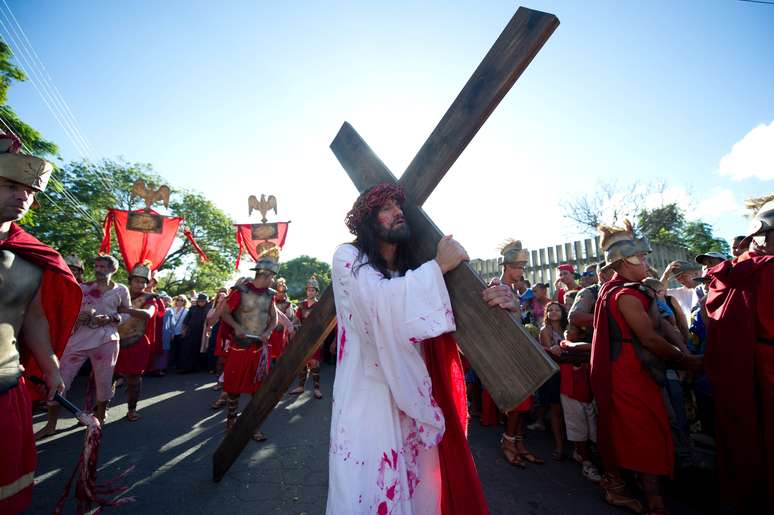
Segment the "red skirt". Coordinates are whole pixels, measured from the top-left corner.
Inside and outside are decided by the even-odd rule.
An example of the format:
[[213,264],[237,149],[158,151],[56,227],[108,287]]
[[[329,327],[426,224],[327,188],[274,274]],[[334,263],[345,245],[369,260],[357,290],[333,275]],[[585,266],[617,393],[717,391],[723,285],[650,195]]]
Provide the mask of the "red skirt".
[[647,474],[671,476],[674,462],[674,450],[668,417],[660,389],[636,356],[632,345],[624,342],[620,355],[612,365],[612,437],[618,464],[621,468]]
[[277,359],[283,352],[287,341],[286,336],[286,332],[284,328],[280,330],[273,331],[269,340],[270,350],[269,356],[273,359]]
[[149,361],[151,353],[151,343],[146,334],[140,338],[137,343],[130,347],[120,348],[118,358],[115,369],[115,373],[123,375],[140,375],[144,373]]
[[[482,387],[482,408],[480,420],[481,426],[490,426],[499,424],[500,420],[500,411],[488,392],[489,391]],[[517,406],[513,411],[518,412],[528,412],[532,408],[533,402],[533,396],[531,395]]]
[[218,330],[216,340],[214,355],[217,357],[221,357],[225,358],[228,354],[228,350],[226,349],[226,345],[230,338],[231,331],[229,325],[222,321],[218,327]]
[[254,345],[247,348],[231,347],[226,358],[224,369],[224,378],[223,389],[226,393],[233,394],[253,394],[260,388],[261,382],[256,380],[256,373],[260,359],[260,352]]
[[23,378],[20,378],[20,383],[15,387],[0,395],[0,457],[0,513],[19,513],[26,509],[31,501],[36,460],[35,444],[32,428],[32,409],[28,391]]

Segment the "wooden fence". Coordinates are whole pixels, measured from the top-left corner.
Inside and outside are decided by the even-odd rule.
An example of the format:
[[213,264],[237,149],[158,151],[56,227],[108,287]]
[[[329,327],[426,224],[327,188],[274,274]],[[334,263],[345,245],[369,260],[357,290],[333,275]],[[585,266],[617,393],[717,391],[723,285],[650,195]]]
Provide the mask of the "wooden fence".
[[[557,278],[557,267],[562,263],[572,263],[578,273],[583,272],[586,266],[597,263],[603,260],[603,254],[599,246],[600,237],[580,241],[576,241],[530,251],[530,259],[525,272],[525,278],[529,280],[531,284],[542,283],[549,283],[553,292],[553,285]],[[653,252],[647,257],[650,265],[661,273],[672,260],[693,260],[687,249],[677,246],[653,244]],[[471,265],[482,277],[487,282],[494,277],[499,277],[502,257],[490,259],[471,259]]]

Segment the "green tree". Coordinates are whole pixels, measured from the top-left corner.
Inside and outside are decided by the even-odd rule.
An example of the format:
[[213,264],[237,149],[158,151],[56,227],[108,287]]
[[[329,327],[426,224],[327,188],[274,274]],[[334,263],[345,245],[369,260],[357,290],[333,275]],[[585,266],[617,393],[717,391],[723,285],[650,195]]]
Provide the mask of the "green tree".
[[237,247],[234,235],[233,221],[223,212],[201,194],[185,191],[178,194],[170,204],[170,210],[185,219],[184,223],[207,256],[209,261],[198,264],[198,255],[188,239],[182,239],[180,245],[170,253],[161,269],[171,271],[166,274],[160,274],[159,288],[173,295],[190,291],[192,289],[212,293],[220,287],[227,286],[234,273],[234,264],[237,253]]
[[670,203],[650,210],[644,209],[640,210],[637,217],[637,228],[643,235],[647,236],[651,243],[681,246],[687,248],[691,254],[698,254],[714,251],[728,253],[730,249],[727,241],[713,236],[713,230],[711,225],[701,220],[687,221],[683,210],[676,203]]
[[[106,160],[96,164],[75,161],[63,167],[60,172],[61,187],[52,187],[46,196],[40,198],[41,207],[32,213],[26,226],[31,233],[65,255],[74,254],[83,258],[88,265],[99,250],[103,234],[102,223],[109,208],[132,209],[140,208],[143,200],[130,198],[131,185],[138,179],[142,179],[154,188],[166,182],[148,164]],[[167,288],[172,295],[193,289],[210,290],[227,282],[236,253],[231,219],[200,194],[186,191],[177,191],[173,189],[169,214],[185,218],[185,223],[210,259],[207,263],[198,266],[195,251],[180,231],[167,260],[159,269],[160,273],[160,288]],[[73,198],[82,206],[83,210],[75,210],[67,201]],[[119,259],[117,242],[114,234],[111,246]],[[122,270],[117,276],[117,280],[126,281],[126,272]]]
[[9,46],[0,38],[0,130],[5,131],[9,130],[16,134],[30,152],[41,157],[54,156],[58,154],[58,147],[52,142],[45,140],[39,132],[21,120],[7,103],[8,91],[14,81],[22,82],[28,80],[24,72],[11,61],[13,55]]
[[730,247],[727,241],[723,239],[715,237],[711,225],[707,223],[697,220],[698,221],[687,222],[684,227],[682,237],[683,243],[693,254],[697,255],[708,252],[719,252],[730,255]]
[[293,300],[302,300],[306,297],[305,292],[306,282],[312,274],[316,274],[320,287],[321,293],[330,283],[331,268],[330,265],[315,258],[305,255],[301,256],[280,264],[279,276],[283,277],[287,280],[288,294]]
[[682,234],[684,230],[686,222],[684,214],[681,208],[674,203],[670,203],[660,207],[649,210],[645,209],[640,210],[637,216],[637,226],[639,230],[643,235],[647,236],[651,243],[674,245],[682,245]]

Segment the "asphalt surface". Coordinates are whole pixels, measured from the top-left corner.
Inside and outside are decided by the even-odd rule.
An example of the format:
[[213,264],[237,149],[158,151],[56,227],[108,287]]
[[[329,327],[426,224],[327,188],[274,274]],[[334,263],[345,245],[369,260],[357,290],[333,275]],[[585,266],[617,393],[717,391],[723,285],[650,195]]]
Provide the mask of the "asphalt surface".
[[[215,484],[211,478],[213,452],[223,437],[226,411],[213,412],[209,406],[218,394],[211,390],[215,377],[204,373],[145,378],[139,407],[142,418],[134,424],[126,421],[125,389],[118,390],[109,411],[100,451],[98,482],[108,480],[134,466],[122,483],[131,488],[123,495],[136,497],[136,502],[112,509],[113,513],[210,514],[320,514],[324,513],[327,490],[327,467],[333,367],[323,366],[324,399],[318,401],[312,397],[309,383],[305,395],[285,397],[262,427],[269,440],[262,443],[250,442],[222,481]],[[559,463],[550,461],[551,442],[548,433],[528,433],[527,445],[546,460],[545,466],[532,465],[523,470],[508,465],[502,457],[499,446],[500,428],[482,428],[474,418],[470,425],[470,442],[491,512],[495,514],[622,514],[627,512],[606,505],[597,486],[582,478],[579,466],[569,460]],[[64,410],[57,434],[39,443],[37,476],[33,503],[27,513],[48,514],[52,512],[77,461],[82,448],[84,432]],[[670,505],[674,514],[712,513],[713,499],[705,478],[694,478],[693,483],[682,482],[671,486]],[[75,382],[69,397],[80,406],[85,388],[83,377]],[[35,430],[43,426],[45,415],[39,412],[35,417]],[[75,504],[71,498],[64,513],[75,513]],[[685,491],[698,494],[686,500]],[[242,396],[242,407],[249,398]]]

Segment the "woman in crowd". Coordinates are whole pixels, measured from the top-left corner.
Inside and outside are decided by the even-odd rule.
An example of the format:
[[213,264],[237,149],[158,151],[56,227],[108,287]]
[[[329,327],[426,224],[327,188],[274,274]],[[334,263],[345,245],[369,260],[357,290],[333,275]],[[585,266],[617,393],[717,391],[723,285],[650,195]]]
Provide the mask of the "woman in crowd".
[[[171,359],[168,366],[177,366],[178,359],[182,338],[183,322],[187,314],[190,304],[186,295],[182,294],[175,297],[173,303],[174,307],[166,311],[165,316],[164,349],[170,348]],[[166,313],[169,313],[169,319],[166,318]]]
[[[538,411],[538,422],[542,422],[546,409],[550,410],[551,429],[554,439],[554,450],[551,457],[556,461],[562,461],[564,457],[564,440],[562,432],[562,410],[560,396],[561,374],[555,374],[538,389],[538,397],[540,404]],[[553,301],[546,304],[543,326],[540,332],[539,339],[542,346],[550,353],[558,357],[561,353],[560,343],[563,339],[563,335],[568,325],[567,311],[561,303]]]

